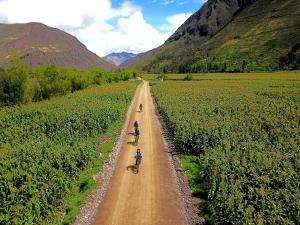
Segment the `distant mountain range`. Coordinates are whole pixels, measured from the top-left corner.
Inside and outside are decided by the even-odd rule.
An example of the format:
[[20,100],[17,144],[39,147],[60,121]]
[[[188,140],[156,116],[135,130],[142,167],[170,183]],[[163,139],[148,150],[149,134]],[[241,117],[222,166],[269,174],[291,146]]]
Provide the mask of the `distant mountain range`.
[[300,0],[208,0],[201,9],[191,16],[164,44],[147,55],[134,63],[129,67],[144,71],[153,72],[232,72],[244,71],[267,70],[290,69],[300,68]]
[[58,29],[50,27],[40,23],[30,23],[26,24],[0,24],[0,65],[5,66],[9,61],[10,56],[17,53],[19,56],[31,66],[47,64],[54,64],[60,67],[69,67],[79,69],[84,69],[94,67],[101,67],[107,70],[112,70],[118,68],[110,63],[109,63],[90,51],[80,42],[73,36]]
[[125,68],[129,67],[134,64],[140,60],[144,58],[153,52],[155,49],[142,53],[136,54],[135,57],[130,58],[123,62],[119,67],[121,68]]
[[102,58],[106,60],[106,61],[115,65],[122,69],[130,66],[135,63],[139,60],[145,57],[150,54],[153,50],[148,51],[143,53],[136,54],[125,52],[116,53],[112,53]]
[[108,62],[113,64],[117,66],[119,66],[123,63],[131,59],[136,57],[138,55],[131,53],[125,52],[122,52],[118,53],[112,53],[102,58],[104,59]]

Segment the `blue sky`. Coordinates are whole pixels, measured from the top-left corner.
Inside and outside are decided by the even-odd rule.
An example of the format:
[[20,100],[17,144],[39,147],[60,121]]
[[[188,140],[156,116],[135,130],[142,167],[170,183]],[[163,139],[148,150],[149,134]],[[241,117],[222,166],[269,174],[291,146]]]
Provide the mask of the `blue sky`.
[[61,29],[75,36],[92,51],[102,57],[113,52],[120,52],[125,51],[135,53],[139,53],[147,51],[157,47],[164,43],[176,30],[180,25],[203,5],[203,0],[25,0],[0,0],[0,23],[19,23],[38,22]]
[[[173,15],[184,13],[193,13],[200,9],[200,8],[203,4],[204,1],[198,0],[136,0],[131,2],[141,7],[144,15],[145,20],[156,28],[159,29],[165,23],[165,19]],[[122,0],[113,0],[112,2],[112,6],[116,8],[121,6],[124,1]]]

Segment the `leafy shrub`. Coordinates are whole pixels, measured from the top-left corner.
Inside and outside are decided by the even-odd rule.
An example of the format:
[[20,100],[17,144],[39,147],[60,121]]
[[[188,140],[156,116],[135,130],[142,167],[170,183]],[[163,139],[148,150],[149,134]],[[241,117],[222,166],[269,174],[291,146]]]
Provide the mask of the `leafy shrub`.
[[30,79],[27,84],[26,98],[26,102],[31,102],[29,101],[36,102],[41,101],[43,98],[42,94],[42,90],[40,84],[37,79]]
[[161,80],[165,80],[166,79],[166,75],[162,73],[158,75],[156,79]]
[[38,78],[41,87],[43,99],[44,98],[50,99],[53,95],[54,96],[64,95],[71,91],[71,83],[67,80],[65,76],[63,76],[55,65],[46,65],[43,69],[42,75]]

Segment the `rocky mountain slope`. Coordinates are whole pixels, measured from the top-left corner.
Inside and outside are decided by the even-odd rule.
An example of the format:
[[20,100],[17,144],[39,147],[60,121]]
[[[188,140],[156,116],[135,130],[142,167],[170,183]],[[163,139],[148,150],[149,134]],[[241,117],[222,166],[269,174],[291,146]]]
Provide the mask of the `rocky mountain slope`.
[[141,70],[153,72],[194,72],[237,71],[270,70],[296,68],[300,65],[299,49],[300,49],[300,0],[208,0],[199,11],[192,15],[165,43],[150,54],[132,65],[132,67]]
[[78,69],[84,69],[92,67],[101,67],[107,70],[114,70],[116,67],[102,59],[90,51],[80,42],[73,36],[58,29],[49,27],[43,24],[37,23],[29,23],[27,24],[0,24],[0,65],[5,66],[8,62],[11,55],[15,54],[19,54],[20,58],[27,62],[31,66],[47,64],[54,64],[60,67],[70,67]]

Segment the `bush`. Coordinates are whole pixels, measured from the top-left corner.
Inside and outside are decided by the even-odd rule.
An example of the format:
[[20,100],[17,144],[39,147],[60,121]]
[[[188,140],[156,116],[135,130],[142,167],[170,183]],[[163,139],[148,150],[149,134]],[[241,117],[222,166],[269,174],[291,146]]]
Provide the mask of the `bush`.
[[184,79],[185,81],[189,81],[193,80],[193,78],[191,74],[189,74],[185,76]]
[[25,100],[26,84],[28,76],[29,70],[27,66],[15,56],[11,61],[10,67],[6,71],[3,69],[0,70],[0,102],[5,105],[18,104],[24,102]]
[[48,98],[48,99],[53,96],[62,95],[63,95],[71,91],[71,82],[61,75],[58,69],[55,65],[47,65],[43,70],[42,75],[43,76],[39,77],[39,82],[41,86],[43,99],[44,98]]
[[165,80],[167,78],[166,75],[167,74],[159,74],[156,79],[161,80]]
[[42,92],[41,87],[37,79],[32,79],[27,82],[27,87],[25,95],[25,102],[37,102],[42,100]]

